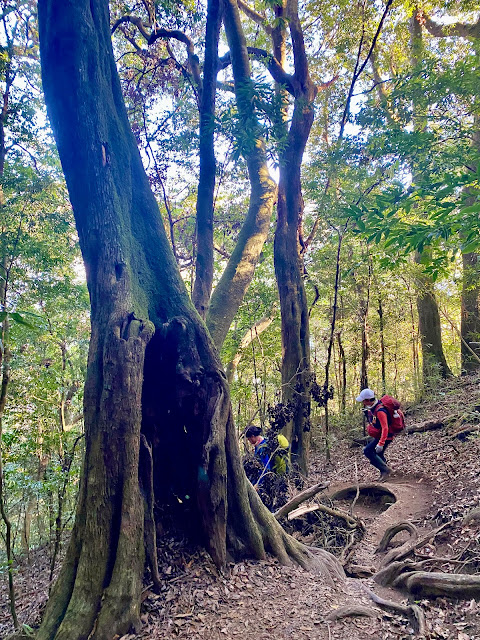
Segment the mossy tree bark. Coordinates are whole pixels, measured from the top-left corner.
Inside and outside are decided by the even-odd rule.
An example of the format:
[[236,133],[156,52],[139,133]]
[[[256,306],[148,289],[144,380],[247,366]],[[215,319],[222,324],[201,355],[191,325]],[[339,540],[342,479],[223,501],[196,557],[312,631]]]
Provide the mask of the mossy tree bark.
[[[218,566],[225,565],[229,553],[262,558],[269,549],[285,563],[292,557],[305,566],[309,553],[286,535],[247,482],[242,468],[225,376],[207,330],[189,299],[178,270],[129,125],[111,45],[107,0],[38,0],[43,85],[47,105],[69,191],[85,265],[91,304],[91,339],[84,397],[85,455],[75,525],[62,569],[49,601],[37,640],[108,640],[139,625],[139,608],[144,560],[144,531],[149,537],[147,552],[151,558],[155,532],[150,519],[168,517],[175,527],[187,521],[190,531],[197,531]],[[153,511],[152,504],[164,506]]]

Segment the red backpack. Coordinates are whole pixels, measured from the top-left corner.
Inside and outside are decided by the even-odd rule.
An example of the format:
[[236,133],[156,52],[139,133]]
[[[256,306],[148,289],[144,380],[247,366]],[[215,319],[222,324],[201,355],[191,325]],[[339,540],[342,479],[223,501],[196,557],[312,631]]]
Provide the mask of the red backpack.
[[394,434],[400,433],[405,427],[405,421],[403,412],[400,409],[401,405],[399,401],[389,395],[385,395],[380,398],[380,402],[387,411],[388,417],[389,433]]

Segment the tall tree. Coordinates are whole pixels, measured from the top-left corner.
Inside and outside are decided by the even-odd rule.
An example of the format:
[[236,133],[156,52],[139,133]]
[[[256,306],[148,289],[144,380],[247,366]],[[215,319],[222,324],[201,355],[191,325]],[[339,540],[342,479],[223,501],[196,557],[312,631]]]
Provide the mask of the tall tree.
[[[419,274],[419,290],[417,300],[417,306],[419,322],[419,330],[421,338],[423,374],[425,384],[438,375],[444,378],[452,374],[446,360],[442,344],[440,315],[434,289],[434,283],[430,275],[424,272]],[[423,48],[422,31],[418,20],[417,11],[414,11],[410,20],[410,53],[412,66],[418,68],[422,64]],[[414,124],[415,130],[422,130],[426,125],[425,110],[419,98],[413,106],[415,113],[415,120]],[[415,251],[415,262],[422,268],[423,259],[422,252]],[[415,183],[417,179],[416,173],[417,169],[412,166],[413,179]],[[423,253],[429,253],[426,248]]]
[[[478,271],[479,257],[477,252],[462,252],[462,265],[463,269],[461,315],[461,364],[462,372],[469,373],[480,369],[480,361],[473,356],[469,346],[480,355],[479,343],[480,337],[480,280]],[[437,38],[462,38],[480,41],[480,18],[474,24],[455,22],[448,25],[443,25],[433,20],[423,12],[419,12],[417,19],[420,25],[424,26],[428,33]],[[480,154],[480,117],[479,113],[473,113],[474,126],[472,136],[472,146]],[[477,194],[472,193],[468,204],[473,205]]]
[[[177,526],[184,515],[191,531],[198,531],[217,565],[225,565],[228,548],[233,555],[250,554],[261,559],[268,548],[285,563],[292,557],[305,566],[309,553],[287,535],[262,503],[243,473],[225,376],[206,329],[190,301],[180,275],[127,118],[110,39],[108,4],[107,0],[39,0],[39,18],[43,84],[50,117],[67,182],[86,268],[91,305],[91,337],[84,401],[86,451],[76,520],[67,554],[38,634],[38,640],[77,640],[88,637],[97,640],[108,640],[139,624],[139,608],[144,555],[144,517],[150,565],[155,576],[155,529],[152,508],[154,501],[169,506]],[[145,496],[144,507],[139,479]]]
[[[203,69],[195,49],[195,43],[186,33],[178,29],[164,29],[156,14],[160,7],[152,8],[146,19],[128,14],[123,15],[116,20],[113,31],[126,24],[135,26],[142,40],[151,46],[158,41],[177,41],[184,44],[187,51],[187,63],[181,68],[195,90],[200,122],[199,141],[199,157],[200,169],[196,206],[196,246],[195,282],[192,296],[196,309],[206,321],[215,345],[220,349],[251,281],[268,232],[276,195],[276,186],[269,173],[263,136],[254,104],[254,86],[251,76],[242,27],[238,15],[233,19],[229,18],[229,11],[238,14],[236,2],[226,2],[224,6],[216,0],[209,0],[207,12]],[[251,189],[249,205],[234,247],[219,281],[212,292],[214,265],[214,195],[216,175],[216,166],[214,142],[215,126],[215,111],[218,71],[232,64],[238,119],[235,135],[239,147],[246,162]],[[219,61],[218,57],[218,42],[221,20],[224,12],[228,40],[234,42],[233,49]],[[139,47],[139,56],[144,54]]]

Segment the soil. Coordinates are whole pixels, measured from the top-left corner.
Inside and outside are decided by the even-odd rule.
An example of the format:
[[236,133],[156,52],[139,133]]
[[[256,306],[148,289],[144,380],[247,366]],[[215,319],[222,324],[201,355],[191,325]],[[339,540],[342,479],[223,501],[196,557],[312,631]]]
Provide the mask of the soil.
[[[237,637],[246,640],[270,640],[273,635],[276,639],[361,640],[367,639],[402,640],[416,636],[409,621],[396,613],[388,613],[373,604],[362,585],[383,597],[405,605],[408,601],[406,594],[393,589],[380,587],[371,577],[333,582],[324,575],[308,572],[296,566],[280,566],[273,558],[262,562],[248,561],[230,565],[221,575],[206,554],[172,538],[163,540],[160,563],[165,586],[159,595],[146,586],[143,596],[142,633],[123,636],[122,640],[159,639],[220,640]],[[311,501],[341,509],[360,519],[364,526],[363,538],[357,537],[346,568],[360,565],[374,573],[384,556],[374,552],[385,530],[392,525],[404,521],[412,522],[422,534],[448,522],[443,533],[419,549],[423,557],[457,558],[432,567],[435,571],[480,573],[480,520],[462,521],[463,516],[480,505],[480,433],[455,438],[450,427],[441,430],[398,436],[388,450],[388,461],[395,471],[385,484],[377,484],[377,472],[363,456],[361,448],[351,448],[351,438],[334,442],[330,464],[319,453],[313,454],[308,486],[325,479],[331,483],[328,489]],[[416,601],[426,615],[427,639],[480,640],[480,602],[437,598]],[[478,417],[468,409],[480,404],[480,378],[471,377],[452,380],[439,387],[433,398],[407,411],[407,425],[456,413],[464,415],[462,426],[476,423]],[[37,624],[48,592],[48,559],[45,551],[39,550],[29,563],[19,565],[16,581],[19,619],[33,627]],[[315,537],[339,556],[348,537],[343,521],[313,512],[293,534],[311,544]],[[372,617],[350,616],[331,623],[326,617],[344,605],[362,605],[370,610]],[[4,580],[0,592],[0,638],[11,631]],[[408,533],[402,532],[392,540],[392,548],[409,538]]]

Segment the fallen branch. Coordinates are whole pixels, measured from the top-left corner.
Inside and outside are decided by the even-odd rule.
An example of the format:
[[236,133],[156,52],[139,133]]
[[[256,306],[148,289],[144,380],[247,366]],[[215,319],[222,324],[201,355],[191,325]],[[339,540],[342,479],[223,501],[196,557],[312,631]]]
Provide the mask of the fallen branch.
[[409,605],[407,606],[384,599],[379,596],[362,584],[363,588],[373,601],[382,608],[393,611],[408,618],[415,632],[421,636],[426,634],[426,626],[424,614],[421,608],[417,605]]
[[466,437],[466,436],[476,432],[480,430],[480,425],[476,424],[478,425],[468,425],[468,426],[458,430],[453,433],[450,437],[450,439],[460,438],[461,439]]
[[355,529],[362,526],[356,519],[343,512],[324,505],[317,504],[306,507],[302,507],[296,510],[289,513],[288,518],[290,520],[300,517],[305,514],[310,512],[319,511],[326,513],[334,517],[337,517],[343,519],[349,529]]
[[420,433],[428,431],[435,430],[445,427],[445,422],[440,419],[437,420],[428,420],[418,424],[411,425],[406,428],[406,433],[409,434],[416,433]]
[[416,527],[411,522],[405,521],[392,526],[387,529],[384,534],[377,548],[376,547],[375,553],[380,553],[386,551],[390,542],[396,535],[402,531],[408,531],[413,538],[416,539],[418,538],[418,531]]
[[324,619],[330,622],[338,620],[347,617],[361,616],[366,617],[377,617],[377,612],[373,609],[360,605],[346,605],[334,610],[328,614]]
[[355,531],[351,531],[349,535],[349,540],[347,544],[342,551],[339,560],[344,567],[349,561],[353,553],[354,546],[356,541],[355,540]]
[[321,491],[329,486],[329,483],[325,482],[321,482],[299,493],[295,496],[283,506],[275,512],[274,516],[278,520],[287,515],[301,504],[307,500],[311,498]]

